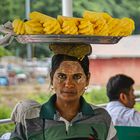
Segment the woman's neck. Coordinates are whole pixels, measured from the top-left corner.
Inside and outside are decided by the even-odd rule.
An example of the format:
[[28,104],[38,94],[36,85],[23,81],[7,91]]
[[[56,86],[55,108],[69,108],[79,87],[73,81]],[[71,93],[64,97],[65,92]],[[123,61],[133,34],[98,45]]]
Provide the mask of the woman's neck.
[[72,102],[64,102],[56,100],[56,108],[62,117],[69,121],[70,121],[76,116],[79,111],[80,107],[80,102],[79,101],[75,102],[76,101]]

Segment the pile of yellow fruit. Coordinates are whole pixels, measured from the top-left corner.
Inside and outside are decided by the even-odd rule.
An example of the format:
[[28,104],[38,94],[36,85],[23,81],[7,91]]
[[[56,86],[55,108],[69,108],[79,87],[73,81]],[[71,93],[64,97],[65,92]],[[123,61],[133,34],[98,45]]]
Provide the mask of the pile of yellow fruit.
[[106,36],[127,36],[131,34],[135,28],[135,24],[133,20],[129,18],[120,18],[122,19],[112,17],[108,14],[103,12],[99,12],[85,11],[82,18],[70,17],[61,16],[57,16],[57,19],[41,13],[34,11],[36,12],[32,12],[29,14],[30,20],[26,21],[25,22],[20,19],[15,19],[12,24],[14,31],[17,35],[29,34],[60,34],[79,35],[87,35]]

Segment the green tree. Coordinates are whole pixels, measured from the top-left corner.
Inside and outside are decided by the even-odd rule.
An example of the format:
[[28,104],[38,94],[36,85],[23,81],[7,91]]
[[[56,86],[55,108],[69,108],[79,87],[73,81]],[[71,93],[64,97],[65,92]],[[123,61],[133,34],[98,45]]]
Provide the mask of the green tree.
[[77,1],[73,1],[74,7],[74,16],[79,16],[81,17],[84,10],[88,10],[100,12],[106,12],[110,14],[112,16],[116,18],[128,17],[132,18],[135,22],[135,26],[136,28],[134,32],[134,34],[139,34],[140,32],[140,13],[140,1],[138,0],[131,0],[133,1],[127,0],[85,0],[75,0]]
[[0,24],[7,22],[8,20],[12,20],[11,21],[16,18],[25,18],[25,13],[24,9],[25,5],[25,0],[19,0],[21,1],[17,0],[1,0],[0,3],[0,18],[1,16],[0,20]]
[[62,7],[61,0],[44,0],[40,1],[36,0],[31,0],[31,11],[38,11],[48,15],[56,18],[58,14],[59,15],[62,15],[62,11],[61,13],[62,9],[61,11]]
[[0,46],[0,57],[4,56],[8,56],[12,55],[12,53],[4,48],[5,47]]
[[[135,28],[134,34],[140,34],[140,8],[140,1],[138,0],[90,0],[73,0],[73,12],[75,17],[82,17],[82,14],[84,10],[88,10],[100,12],[106,12],[108,13],[112,16],[117,18],[128,17],[132,18],[135,22],[135,24],[136,30]],[[16,17],[17,18],[25,19],[25,0],[0,0],[0,24],[2,24],[8,21],[9,20],[13,21]],[[61,15],[62,13],[62,5],[61,0],[40,0],[42,1],[35,0],[31,0],[31,11],[38,11],[53,17],[57,17],[57,15]],[[26,53],[27,49],[25,44],[20,44],[14,41],[11,45],[5,48],[9,50],[15,55],[19,54],[18,55],[22,57],[26,57]],[[41,44],[41,45],[43,49],[39,50],[41,47],[37,48],[38,45],[35,46],[35,56],[37,57],[46,56],[50,55],[50,54],[46,48],[46,44]],[[37,54],[36,52],[37,49]]]

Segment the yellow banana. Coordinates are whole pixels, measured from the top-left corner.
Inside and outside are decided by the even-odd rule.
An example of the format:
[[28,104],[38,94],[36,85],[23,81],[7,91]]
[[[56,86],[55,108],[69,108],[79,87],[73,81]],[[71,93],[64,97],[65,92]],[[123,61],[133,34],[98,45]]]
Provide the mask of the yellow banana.
[[78,29],[74,21],[72,20],[65,20],[62,25],[62,32],[65,34],[77,34],[78,30]]
[[34,11],[29,14],[30,20],[23,22],[23,21],[19,19],[15,19],[12,23],[13,29],[16,34],[74,34],[93,35],[100,35],[119,36],[126,36],[132,34],[132,33],[135,28],[135,24],[133,20],[129,18],[125,18],[119,19],[111,17],[110,15],[104,12],[99,12],[85,11],[83,14],[83,18],[69,17],[58,15],[56,19],[47,15],[43,14],[39,12]]
[[25,34],[25,27],[24,22],[23,22],[20,32],[21,35]]
[[49,19],[48,20],[47,19],[43,25],[44,27],[47,26],[52,26],[59,25],[60,26],[58,21],[57,20],[53,20]]
[[12,23],[13,29],[14,27],[14,31],[16,34],[18,26],[20,19],[15,19]]
[[56,20],[48,19],[48,21],[47,19],[43,25],[45,33],[46,34],[50,34],[57,33],[57,34],[61,32],[61,28],[59,22]]
[[38,21],[32,20],[28,20],[30,21],[26,21],[25,24],[25,29],[27,34],[43,34],[43,28],[42,23],[41,25]]
[[59,29],[55,31],[54,34],[62,34],[62,33],[61,29]]
[[89,24],[82,22],[84,23],[82,23],[77,27],[80,29],[81,29],[85,28],[89,26]]
[[26,33],[25,32],[24,23],[23,21],[19,19],[15,19],[12,23],[12,24],[14,31],[17,35],[22,34]]
[[40,22],[32,20],[28,20],[30,21],[26,21],[26,25],[27,24],[32,27],[34,28],[35,27],[42,27],[42,24]]
[[18,28],[17,27],[17,32],[15,33],[19,34],[20,34],[20,33],[23,23],[22,21],[19,21]]
[[31,29],[36,32],[41,33],[43,32],[43,28],[41,27],[38,27]]
[[32,31],[32,27],[31,29],[30,27],[25,21],[25,30],[26,34],[34,34],[33,29]]
[[81,18],[72,17],[68,17],[59,15],[57,17],[58,22],[59,20],[60,25],[62,25],[64,21],[71,21],[75,22],[76,25],[79,25],[79,20],[80,22]]
[[84,28],[84,29],[77,31],[80,33],[78,34],[83,34],[88,35],[89,34],[93,34],[92,30],[91,30],[88,28]]
[[33,11],[35,12],[31,12],[29,15],[30,19],[36,20],[40,22],[40,23],[44,23],[46,20],[50,19],[54,20],[52,19],[55,19],[47,15],[43,14],[39,12]]
[[60,27],[56,26],[51,29],[52,33],[56,32],[56,31],[60,29],[58,28]]
[[88,35],[92,35],[94,31],[93,28],[93,24],[88,20],[83,19],[82,21],[81,19],[79,26],[78,27],[79,31],[78,29],[79,34],[83,34],[84,35],[85,34],[86,35],[90,34]]
[[120,24],[120,25],[122,29],[120,32],[119,36],[123,36],[121,35],[126,36],[127,36],[131,34],[135,28],[135,24],[133,20],[129,18],[122,18]]

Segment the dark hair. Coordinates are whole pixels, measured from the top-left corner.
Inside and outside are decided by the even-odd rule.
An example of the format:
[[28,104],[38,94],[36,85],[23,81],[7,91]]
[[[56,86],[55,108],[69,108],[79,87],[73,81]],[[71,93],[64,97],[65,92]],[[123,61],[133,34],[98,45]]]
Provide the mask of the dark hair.
[[107,91],[107,95],[110,101],[120,100],[119,99],[120,93],[123,92],[124,94],[128,94],[129,90],[130,92],[130,87],[134,84],[134,80],[130,77],[123,74],[118,74],[116,75],[111,77],[108,82],[106,87]]
[[54,55],[52,58],[51,72],[50,73],[51,80],[52,82],[53,78],[55,72],[58,68],[60,66],[61,62],[66,61],[75,61],[79,62],[79,63],[83,69],[86,76],[88,77],[89,71],[89,61],[88,56],[86,56],[81,60],[80,60],[75,57],[61,54],[56,54],[58,55]]

